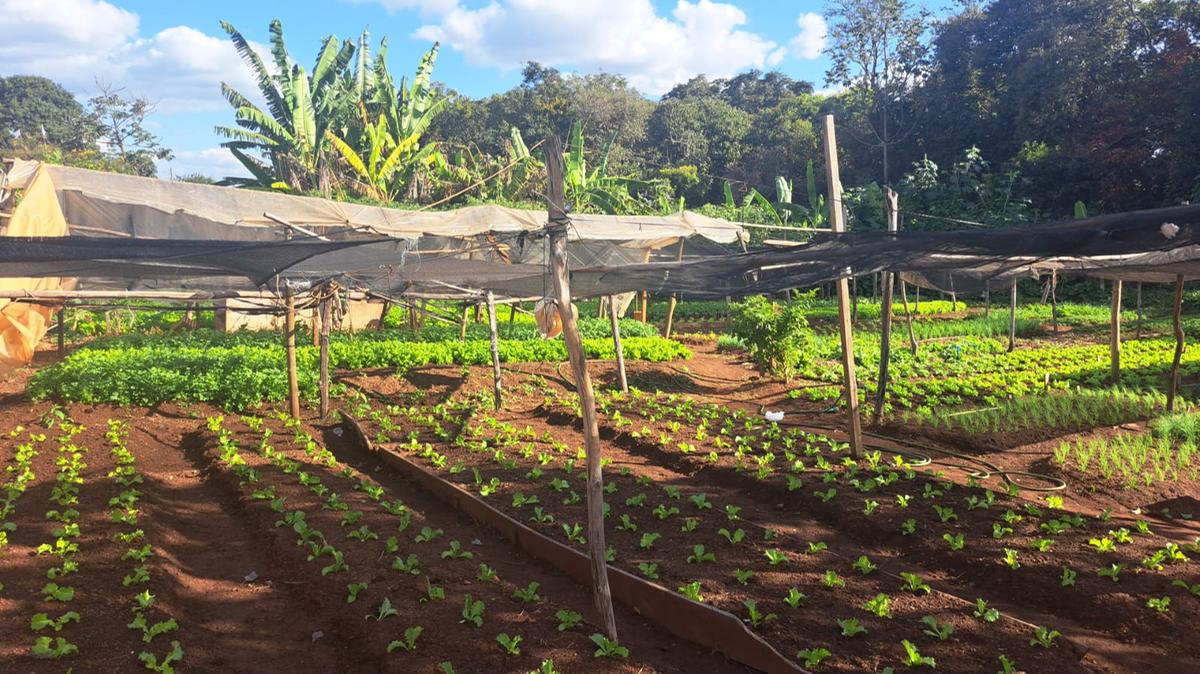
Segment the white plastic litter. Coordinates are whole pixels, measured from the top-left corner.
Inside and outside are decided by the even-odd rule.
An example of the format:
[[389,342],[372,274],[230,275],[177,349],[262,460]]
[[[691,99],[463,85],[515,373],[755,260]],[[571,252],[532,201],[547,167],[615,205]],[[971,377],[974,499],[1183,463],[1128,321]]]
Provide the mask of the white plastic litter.
[[782,421],[784,418],[784,411],[765,411],[765,417],[767,421],[776,422]]

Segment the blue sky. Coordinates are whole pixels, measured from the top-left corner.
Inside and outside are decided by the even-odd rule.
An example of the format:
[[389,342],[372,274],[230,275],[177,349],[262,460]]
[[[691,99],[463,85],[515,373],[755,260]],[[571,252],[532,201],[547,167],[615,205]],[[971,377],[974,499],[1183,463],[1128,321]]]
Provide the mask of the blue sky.
[[169,2],[146,0],[0,0],[0,74],[34,74],[54,78],[83,100],[95,92],[97,78],[159,102],[151,126],[178,158],[159,167],[161,175],[201,172],[217,177],[238,171],[211,128],[232,122],[232,112],[219,93],[219,82],[224,81],[249,94],[255,87],[218,23],[229,20],[252,42],[265,44],[269,20],[281,19],[291,54],[307,66],[323,36],[355,37],[366,26],[376,43],[385,34],[389,39],[389,63],[394,74],[409,72],[435,39],[444,45],[434,76],[458,91],[477,97],[508,89],[520,81],[520,64],[533,59],[569,72],[612,72],[624,75],[651,98],[698,73],[723,78],[750,68],[775,69],[822,86],[827,61],[820,52],[825,37],[820,0],[415,0],[334,0],[282,3],[217,0],[205,2]]

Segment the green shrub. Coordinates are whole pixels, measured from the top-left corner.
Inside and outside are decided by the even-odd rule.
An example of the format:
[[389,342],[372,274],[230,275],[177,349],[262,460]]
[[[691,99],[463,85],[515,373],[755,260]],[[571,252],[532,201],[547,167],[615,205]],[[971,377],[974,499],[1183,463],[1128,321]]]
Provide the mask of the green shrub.
[[733,334],[740,339],[756,362],[788,380],[809,364],[811,357],[812,332],[805,317],[805,308],[799,304],[781,306],[761,296],[754,296],[735,306],[732,327]]

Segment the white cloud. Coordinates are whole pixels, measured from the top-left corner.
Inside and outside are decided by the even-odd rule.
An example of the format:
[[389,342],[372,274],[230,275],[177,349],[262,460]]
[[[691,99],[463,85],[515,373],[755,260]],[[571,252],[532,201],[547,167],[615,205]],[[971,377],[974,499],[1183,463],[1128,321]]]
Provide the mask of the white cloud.
[[231,153],[227,148],[213,147],[199,150],[175,152],[173,160],[156,162],[160,178],[177,178],[192,174],[202,174],[218,180],[228,176],[241,176],[248,177],[249,173]]
[[624,74],[636,88],[651,94],[662,94],[674,85],[702,73],[712,77],[728,77],[747,67],[764,68],[777,64],[783,56],[778,44],[741,27],[748,23],[745,13],[735,5],[707,0],[679,0],[670,17],[660,16],[650,0],[578,0],[569,3],[558,0],[495,0],[475,10],[457,5],[434,22],[418,28],[415,37],[439,41],[458,51],[474,64],[513,68],[529,60],[591,72],[600,71]]
[[804,59],[815,59],[820,57],[825,46],[827,31],[826,22],[821,15],[814,13],[805,13],[798,17],[797,24],[800,29],[799,33],[789,41],[788,49],[794,56]]
[[443,15],[457,8],[458,4],[457,0],[347,0],[354,4],[378,4],[389,12],[417,9],[424,15]]
[[218,90],[222,79],[250,96],[256,85],[230,41],[184,26],[170,27],[146,38],[138,35],[139,16],[100,0],[56,0],[52,2],[0,1],[0,61],[0,74],[35,74],[53,79],[83,98],[96,92],[96,79],[124,88],[128,94],[143,96],[159,102],[159,112],[211,110],[226,106]]

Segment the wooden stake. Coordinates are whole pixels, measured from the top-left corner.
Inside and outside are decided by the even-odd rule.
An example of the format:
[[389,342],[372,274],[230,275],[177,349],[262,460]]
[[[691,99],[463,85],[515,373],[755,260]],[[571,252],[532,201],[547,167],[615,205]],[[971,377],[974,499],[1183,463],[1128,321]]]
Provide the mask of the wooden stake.
[[1009,339],[1007,351],[1012,353],[1015,348],[1016,316],[1017,298],[1017,282],[1015,279],[1012,283],[1010,294]]
[[[678,302],[677,293],[672,293],[669,300],[668,313],[665,327],[664,336],[670,338],[672,333],[674,313]],[[680,237],[676,258],[676,262],[680,262],[683,256],[685,241],[685,237]]]
[[555,296],[563,327],[563,334],[573,371],[582,414],[587,466],[587,545],[591,561],[595,605],[603,632],[614,642],[618,639],[607,570],[603,507],[604,498],[599,436],[594,394],[579,331],[572,307],[567,266],[566,245],[568,218],[566,214],[561,146],[555,136],[547,139],[545,152],[548,181],[548,200],[549,222],[547,228]]
[[1179,373],[1182,354],[1184,346],[1184,333],[1181,321],[1181,312],[1184,283],[1184,275],[1177,275],[1176,279],[1173,312],[1173,325],[1176,342],[1173,361],[1168,386],[1168,391],[1166,407],[1168,412],[1173,411],[1179,385]]
[[[894,276],[894,272],[884,272],[882,282],[881,323],[880,360],[876,400],[872,420],[872,424],[879,425],[881,418],[887,393],[889,370]],[[892,233],[898,232],[898,193],[889,187],[884,187],[884,197],[887,220],[887,232]]]
[[608,299],[610,322],[614,342],[615,356],[618,372],[621,391],[627,393],[628,391],[628,385],[623,350],[621,340],[616,300],[616,296],[609,296]]
[[984,315],[985,319],[990,319],[990,289],[985,288],[984,292],[984,296],[985,310]]
[[909,304],[907,300],[906,283],[900,278],[900,287],[903,309],[905,314],[910,344],[910,348],[914,357],[918,355],[918,343],[916,339],[913,324],[912,315]]
[[65,342],[66,334],[65,311],[65,303],[57,312],[58,327],[57,334],[57,348],[59,360],[65,357]]
[[295,301],[291,287],[285,284],[284,288],[285,296],[285,346],[289,395],[289,413],[293,419],[299,419],[300,413],[300,405],[298,383],[296,344],[295,336],[296,332],[296,320]]
[[1120,380],[1120,369],[1121,351],[1120,316],[1122,301],[1123,281],[1119,279],[1113,281],[1112,288],[1112,296],[1110,326],[1111,381],[1115,386]]
[[464,302],[463,306],[459,332],[460,340],[465,340],[467,332],[467,328],[469,319],[470,305]]
[[493,381],[494,406],[497,411],[502,408],[502,393],[500,359],[498,345],[498,333],[494,293],[487,291],[486,296],[488,319],[490,334],[490,346],[493,369]]
[[1056,296],[1057,276],[1057,270],[1052,270],[1051,275],[1049,292],[1050,296],[1052,313],[1052,325],[1054,333],[1057,334],[1059,330],[1058,323],[1057,300]]
[[392,305],[389,300],[384,300],[377,326],[377,331],[383,331],[385,328],[385,321]]
[[1142,323],[1143,319],[1142,302],[1142,282],[1138,282],[1136,286],[1136,309],[1137,315],[1136,332],[1136,336],[1139,340],[1142,335]]
[[[323,299],[320,303],[320,317],[321,327],[320,331],[319,354],[320,379],[319,383],[320,395],[320,418],[325,419],[329,412],[329,389],[330,385],[329,374],[329,347],[331,324],[331,307],[328,299]],[[328,288],[324,288],[323,292],[328,292]]]
[[[839,329],[841,338],[845,396],[847,405],[847,422],[851,454],[855,458],[862,457],[864,453],[855,368],[854,363],[849,281],[851,270],[847,268],[837,280]],[[845,232],[845,223],[842,208],[841,186],[839,176],[835,127],[833,115],[826,115],[824,119],[824,137],[831,225],[834,232]]]

